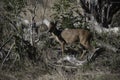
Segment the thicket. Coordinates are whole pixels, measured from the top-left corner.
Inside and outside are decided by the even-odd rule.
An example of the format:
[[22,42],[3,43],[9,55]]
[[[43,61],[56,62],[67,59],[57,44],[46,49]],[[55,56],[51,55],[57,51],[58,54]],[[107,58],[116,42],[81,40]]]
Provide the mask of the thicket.
[[78,2],[77,4],[77,0],[57,0],[54,4],[54,6],[52,8],[54,13],[50,16],[55,20],[58,21],[59,25],[57,25],[64,29],[65,28],[81,28],[88,29],[88,24],[90,23],[86,22],[86,17],[81,13],[82,11],[81,12],[81,7],[80,7]]
[[[59,68],[53,65],[52,65],[48,63],[53,63],[59,59],[61,53],[57,48],[61,47],[52,39],[49,39],[49,37],[48,33],[40,34],[39,37],[39,41],[37,44],[33,45],[28,41],[26,41],[23,37],[24,32],[21,26],[17,26],[16,23],[20,22],[19,21],[18,17],[22,17],[19,14],[24,11],[23,7],[24,9],[27,5],[27,2],[24,0],[1,0],[0,3],[1,4],[0,9],[0,69],[1,73],[3,71],[13,72],[26,71],[30,72],[30,70],[32,74],[35,75],[46,73],[48,73],[50,74],[55,71],[60,73],[61,70],[61,76],[63,72],[66,77],[68,75],[66,74],[76,75],[73,73],[76,73],[78,75],[80,74],[78,73],[95,70],[107,71],[116,72],[120,72],[120,68],[119,70],[120,64],[120,55],[117,53],[110,50],[106,50],[108,49],[104,48],[105,51],[100,54],[96,60],[97,61],[93,61],[93,63],[85,65],[81,68],[75,69],[67,69],[63,67],[61,68]],[[76,0],[57,0],[52,8],[53,12],[54,12],[52,16],[51,14],[51,18],[57,21],[58,21],[58,23],[57,27],[60,28],[80,28],[89,29],[89,25],[90,25],[86,20],[86,16],[83,16],[81,13],[80,7]],[[120,48],[120,36],[118,35],[113,35],[109,36],[107,35],[108,33],[104,34],[100,34],[102,35],[95,34],[95,36],[94,36],[96,40],[93,43],[93,45],[97,46],[97,42],[101,41],[108,44],[112,45],[118,49]],[[77,78],[81,78],[78,76],[74,76]],[[32,73],[36,73],[37,74],[34,74]]]
[[22,17],[20,15],[21,12],[25,12],[24,11],[23,7],[24,9],[27,5],[27,2],[24,0],[1,0],[0,3],[1,4],[0,11],[0,41],[0,70],[3,70],[8,71],[12,70],[14,71],[23,69],[26,66],[30,65],[29,62],[33,63],[32,62],[36,60],[35,55],[36,57],[35,53],[37,53],[37,51],[35,47],[31,45],[29,41],[26,41],[23,37],[24,32],[22,26],[23,25],[19,26],[16,24],[20,22],[18,21],[20,21],[18,17]]

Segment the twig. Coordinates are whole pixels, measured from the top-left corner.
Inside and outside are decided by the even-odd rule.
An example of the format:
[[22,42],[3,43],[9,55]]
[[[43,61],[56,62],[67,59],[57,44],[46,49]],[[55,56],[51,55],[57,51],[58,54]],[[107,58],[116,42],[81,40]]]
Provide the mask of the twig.
[[43,4],[44,12],[43,10],[42,21],[44,19],[47,6],[48,0],[45,0],[47,1]]
[[94,58],[95,54],[99,53],[96,51],[100,50],[100,48],[96,48],[88,58],[88,61],[90,61]]
[[0,52],[4,46],[13,38],[13,34],[4,44],[0,47]]
[[15,31],[19,31],[18,30],[15,23],[14,24],[12,20],[11,22],[11,20],[8,16],[0,15],[2,19],[9,21],[9,22],[12,26]]
[[13,43],[10,48],[8,52],[1,65],[1,68],[0,69],[2,69],[4,63],[11,52],[12,49],[15,44],[16,43]]
[[54,64],[49,63],[49,65],[55,66],[58,67],[70,68],[78,68],[78,66],[68,66],[62,65],[64,64],[59,65],[52,63]]
[[113,52],[117,52],[118,49],[115,47],[111,45],[101,41],[100,41],[96,43],[98,44],[97,45],[101,46],[113,51]]
[[31,41],[33,47],[34,45],[34,39],[33,35],[34,37],[33,32],[33,28],[36,28],[36,21],[35,20],[36,14],[37,2],[38,1],[36,1],[33,11],[32,21],[32,25],[30,26],[32,27],[31,30],[32,34],[31,32]]
[[17,54],[13,62],[8,70],[8,71],[12,68],[18,57],[18,56]]

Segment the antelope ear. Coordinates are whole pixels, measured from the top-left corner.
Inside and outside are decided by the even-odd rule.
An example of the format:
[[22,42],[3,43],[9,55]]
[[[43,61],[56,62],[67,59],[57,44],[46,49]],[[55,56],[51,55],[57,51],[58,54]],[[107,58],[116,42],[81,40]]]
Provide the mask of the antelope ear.
[[49,21],[46,19],[44,19],[43,22],[48,28],[50,25],[50,21]]
[[25,27],[28,28],[30,23],[28,20],[22,20],[21,23],[22,26],[23,24],[25,29]]

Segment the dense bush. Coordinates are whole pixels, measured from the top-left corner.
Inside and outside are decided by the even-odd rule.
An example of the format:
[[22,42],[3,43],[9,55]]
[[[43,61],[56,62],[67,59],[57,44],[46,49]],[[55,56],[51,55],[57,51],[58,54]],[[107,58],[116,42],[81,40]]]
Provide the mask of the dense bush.
[[[61,57],[60,45],[58,44],[57,46],[57,42],[52,39],[49,38],[49,33],[40,33],[39,37],[39,41],[33,45],[28,41],[23,38],[23,29],[20,27],[16,26],[16,23],[19,22],[18,17],[20,12],[24,12],[21,10],[26,6],[26,2],[23,1],[25,0],[0,0],[5,4],[3,7],[2,11],[0,15],[0,65],[1,69],[0,78],[2,73],[3,76],[5,72],[5,75],[7,70],[9,74],[13,73],[17,79],[24,80],[23,77],[29,77],[35,79],[39,76],[46,77],[43,79],[51,79],[55,80],[59,78],[60,76],[59,80],[69,79],[71,80],[86,79],[97,80],[104,79],[106,80],[106,73],[103,72],[112,72],[110,75],[114,72],[119,73],[120,71],[119,66],[120,68],[120,55],[117,53],[108,49],[104,46],[104,51],[99,54],[95,60],[89,64],[84,65],[79,67],[75,67],[64,66],[65,63],[65,66],[67,62],[62,63],[64,64],[59,65],[55,65],[56,61],[60,59]],[[86,21],[85,16],[82,15],[80,10],[79,4],[78,6],[76,0],[58,0],[58,2],[55,2],[54,7],[53,5],[52,9],[54,13],[51,16],[51,18],[58,21],[58,28],[83,28],[88,29],[89,22],[88,24]],[[113,35],[109,33],[104,33],[106,34],[95,34],[94,37],[93,45],[98,47],[96,42],[100,41],[113,46],[113,47],[120,48],[120,36],[118,35]],[[78,48],[77,50],[76,47],[72,47],[72,49],[76,49],[76,51],[80,52]],[[77,55],[77,58],[79,58],[79,55]],[[95,75],[97,74],[102,74],[100,75]],[[66,54],[64,55],[68,55],[70,54]],[[120,79],[115,79],[118,80]]]
[[80,10],[80,6],[78,5],[76,0],[75,1],[73,0],[59,0],[55,2],[53,7],[52,8],[54,12],[51,16],[51,17],[57,21],[58,21],[60,27],[65,28],[88,28],[88,22],[86,22],[85,16],[82,15]]

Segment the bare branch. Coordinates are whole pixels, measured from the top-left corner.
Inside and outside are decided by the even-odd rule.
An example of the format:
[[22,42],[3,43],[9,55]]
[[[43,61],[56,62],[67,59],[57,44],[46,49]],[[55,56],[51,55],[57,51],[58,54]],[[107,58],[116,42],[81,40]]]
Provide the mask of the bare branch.
[[13,24],[13,20],[12,22],[11,19],[8,17],[3,15],[0,15],[2,19],[7,20],[12,26],[15,31],[19,31],[18,30],[16,26],[14,22]]
[[18,57],[18,55],[16,55],[16,56],[10,67],[8,71],[12,68]]
[[15,44],[16,43],[13,43],[10,48],[8,52],[1,65],[1,68],[0,69],[2,69],[4,63],[11,52],[12,49]]
[[111,45],[101,41],[100,41],[96,43],[98,44],[97,45],[101,46],[113,51],[113,52],[117,52],[118,49],[115,47]]
[[0,52],[4,46],[13,38],[13,35],[11,36],[10,37],[0,48]]

